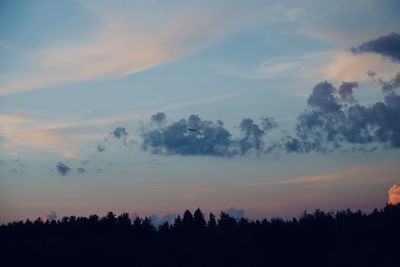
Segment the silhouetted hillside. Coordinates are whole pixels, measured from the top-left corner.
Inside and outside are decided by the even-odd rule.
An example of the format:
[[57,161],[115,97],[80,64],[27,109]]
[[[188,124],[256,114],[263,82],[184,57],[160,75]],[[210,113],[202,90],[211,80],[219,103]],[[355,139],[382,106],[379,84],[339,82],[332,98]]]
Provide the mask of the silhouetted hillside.
[[369,214],[347,210],[334,213],[317,210],[312,213],[305,213],[299,218],[286,221],[280,219],[262,220],[235,219],[225,213],[221,213],[218,219],[211,213],[206,220],[199,208],[193,214],[187,210],[182,217],[178,216],[172,225],[165,223],[156,228],[152,225],[149,218],[137,218],[131,221],[127,213],[117,216],[110,212],[103,219],[94,214],[88,217],[65,217],[61,220],[43,222],[40,218],[35,221],[16,222],[0,226],[0,253],[2,266],[129,266],[320,266],[328,267],[349,266],[399,266],[400,205],[392,206],[388,205],[382,210],[376,210]]

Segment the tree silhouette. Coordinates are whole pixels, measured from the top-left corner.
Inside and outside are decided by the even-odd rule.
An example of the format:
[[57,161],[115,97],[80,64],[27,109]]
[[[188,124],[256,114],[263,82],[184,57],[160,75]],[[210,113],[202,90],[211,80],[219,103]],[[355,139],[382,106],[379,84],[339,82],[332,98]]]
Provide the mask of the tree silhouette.
[[132,222],[126,212],[118,216],[111,212],[101,218],[96,215],[85,217],[65,217],[57,221],[45,222],[41,219],[21,221],[0,225],[0,257],[4,266],[40,265],[83,266],[239,266],[353,266],[398,266],[398,248],[400,217],[400,205],[388,205],[384,208],[368,214],[359,211],[346,210],[333,212],[317,210],[311,213],[305,212],[298,218],[285,221],[279,218],[256,220],[242,218],[238,220],[223,212],[218,219],[211,212],[207,225],[200,209],[195,210],[193,217],[190,211],[185,211],[182,218],[178,215],[171,227],[166,221],[156,229],[148,217],[143,218],[137,217]]
[[201,210],[198,207],[194,213],[194,224],[196,229],[202,231],[200,230],[204,230],[206,226],[206,222],[204,218],[204,216]]
[[214,214],[212,213],[210,213],[209,216],[209,220],[207,225],[209,229],[215,229],[217,226],[217,222]]

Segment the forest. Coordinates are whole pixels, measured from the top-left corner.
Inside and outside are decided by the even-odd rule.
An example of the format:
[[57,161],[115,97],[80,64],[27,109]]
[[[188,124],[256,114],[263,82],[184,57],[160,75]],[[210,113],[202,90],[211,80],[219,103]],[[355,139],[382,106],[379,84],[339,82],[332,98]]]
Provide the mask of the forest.
[[376,209],[369,214],[359,211],[348,210],[329,212],[318,210],[311,212],[305,212],[297,218],[285,220],[279,218],[252,220],[244,218],[236,219],[223,212],[218,217],[211,213],[206,217],[199,208],[192,213],[187,209],[182,216],[177,216],[172,224],[165,223],[155,228],[148,217],[143,218],[137,217],[131,220],[128,214],[124,213],[118,216],[111,212],[103,217],[92,215],[88,217],[65,217],[60,220],[44,221],[39,218],[34,221],[27,220],[0,225],[0,254],[2,266],[162,266],[331,266],[399,266],[400,238],[400,205],[387,205],[381,210]]

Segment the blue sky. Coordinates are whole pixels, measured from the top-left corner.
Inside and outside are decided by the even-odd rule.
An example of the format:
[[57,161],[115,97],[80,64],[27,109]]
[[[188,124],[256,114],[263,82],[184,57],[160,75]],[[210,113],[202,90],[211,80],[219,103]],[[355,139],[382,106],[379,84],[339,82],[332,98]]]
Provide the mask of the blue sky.
[[[347,208],[368,210],[385,205],[388,187],[400,181],[398,164],[399,154],[398,80],[399,64],[398,40],[400,20],[397,13],[398,1],[233,1],[228,4],[221,1],[56,1],[0,1],[0,221],[40,217],[52,210],[59,216],[128,211],[143,215],[176,213],[195,208],[218,212],[232,207],[245,210],[246,216],[297,216],[305,209],[336,209]],[[158,124],[150,118],[157,113],[166,114],[166,120]],[[262,128],[265,116],[274,122],[274,127]],[[384,102],[387,112],[379,113],[376,104]],[[201,118],[196,123],[188,117],[193,114]],[[240,124],[245,117],[253,120],[247,124]],[[384,85],[390,85],[390,92],[382,92]],[[337,110],[328,110],[328,105],[339,106]],[[326,122],[316,126],[316,117]],[[186,132],[194,124],[196,132]],[[306,132],[298,132],[300,124]],[[115,134],[119,126],[123,134]],[[373,119],[371,114],[382,114]]]

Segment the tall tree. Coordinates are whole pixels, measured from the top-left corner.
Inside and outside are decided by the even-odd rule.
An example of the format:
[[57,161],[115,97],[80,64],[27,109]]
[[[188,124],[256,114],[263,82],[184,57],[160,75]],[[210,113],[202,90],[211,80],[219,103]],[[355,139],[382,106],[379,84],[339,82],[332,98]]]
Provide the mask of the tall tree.
[[205,228],[206,224],[206,222],[203,214],[201,210],[198,207],[194,213],[194,222],[195,228],[199,230],[203,230]]

